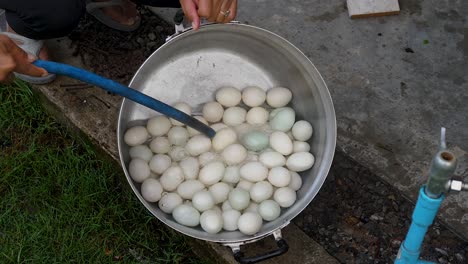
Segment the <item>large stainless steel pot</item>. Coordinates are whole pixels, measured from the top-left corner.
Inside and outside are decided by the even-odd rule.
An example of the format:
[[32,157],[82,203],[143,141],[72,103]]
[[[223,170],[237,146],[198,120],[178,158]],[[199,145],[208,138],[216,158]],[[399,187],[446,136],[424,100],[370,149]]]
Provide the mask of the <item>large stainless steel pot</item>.
[[286,40],[271,32],[254,26],[239,24],[213,24],[204,26],[197,32],[188,30],[171,38],[148,58],[136,73],[130,84],[131,87],[169,104],[179,101],[187,102],[194,107],[211,100],[216,89],[223,86],[231,86],[241,89],[248,86],[257,86],[266,89],[277,86],[289,87],[293,92],[292,106],[296,111],[299,119],[305,119],[313,124],[314,134],[309,143],[316,160],[313,168],[301,174],[304,186],[297,192],[297,202],[291,207],[284,210],[279,218],[271,222],[266,222],[258,233],[252,236],[246,235],[239,232],[221,232],[217,234],[208,234],[200,228],[190,228],[176,223],[171,216],[162,212],[156,204],[145,201],[139,191],[141,185],[132,181],[127,169],[129,161],[128,147],[123,141],[123,136],[128,127],[141,123],[158,113],[124,98],[122,103],[118,122],[118,145],[121,162],[129,183],[135,194],[144,206],[161,221],[179,232],[199,239],[221,243],[231,247],[235,253],[239,253],[240,245],[253,242],[266,236],[273,234],[277,241],[282,241],[280,229],[285,226],[307,206],[318,193],[328,173],[334,154],[336,139],[336,120],[332,101],[326,85],[316,68],[302,52]]

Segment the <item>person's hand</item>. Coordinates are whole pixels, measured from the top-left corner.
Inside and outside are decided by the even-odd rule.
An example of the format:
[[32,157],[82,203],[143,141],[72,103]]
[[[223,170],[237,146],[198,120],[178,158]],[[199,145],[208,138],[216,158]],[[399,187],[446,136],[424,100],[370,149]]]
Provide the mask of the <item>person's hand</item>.
[[200,18],[205,18],[212,22],[223,23],[227,23],[231,21],[236,17],[237,11],[237,0],[180,0],[181,5],[185,15],[192,24],[194,30],[198,30],[200,23]]
[[46,70],[35,66],[31,63],[37,59],[35,57],[25,52],[20,48],[8,37],[0,34],[0,83],[7,83],[13,80],[14,78],[13,72],[24,74],[37,77],[45,76],[48,74]]

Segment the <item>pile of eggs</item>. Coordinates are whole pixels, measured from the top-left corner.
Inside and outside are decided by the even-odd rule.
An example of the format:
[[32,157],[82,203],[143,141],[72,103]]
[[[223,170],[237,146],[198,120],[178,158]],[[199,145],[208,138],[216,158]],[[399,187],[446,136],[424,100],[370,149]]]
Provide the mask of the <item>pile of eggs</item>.
[[[307,142],[313,134],[313,129],[310,123],[304,120],[296,121],[295,111],[287,106],[293,97],[290,89],[279,87],[265,91],[257,87],[250,87],[240,90],[230,87],[224,87],[216,91],[216,101],[204,104],[201,116],[194,117],[216,130],[216,135],[211,139],[195,130],[165,116],[156,116],[148,120],[145,126],[135,126],[128,129],[124,135],[124,140],[130,147],[129,153],[131,160],[128,166],[128,172],[134,181],[141,184],[141,195],[147,202],[156,203],[162,211],[173,216],[174,220],[180,224],[191,227],[201,226],[204,231],[214,234],[222,230],[231,231],[237,230],[247,235],[253,235],[259,231],[264,221],[273,221],[281,215],[281,208],[288,208],[296,202],[296,191],[302,186],[302,180],[298,172],[310,169],[314,163],[314,157],[310,152],[310,146]],[[188,104],[181,102],[172,106],[192,116],[192,109]]]

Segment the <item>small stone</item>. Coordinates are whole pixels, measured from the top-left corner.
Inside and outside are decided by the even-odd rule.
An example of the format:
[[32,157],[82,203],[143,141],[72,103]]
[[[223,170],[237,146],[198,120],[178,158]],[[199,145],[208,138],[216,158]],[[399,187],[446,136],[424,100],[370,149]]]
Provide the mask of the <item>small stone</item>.
[[396,239],[392,239],[391,241],[391,245],[395,248],[401,247],[400,246],[402,242],[401,241]]
[[447,251],[444,250],[439,248],[435,248],[435,251],[445,256],[449,256],[448,255]]
[[141,44],[145,43],[144,42],[143,38],[139,37],[136,39],[137,43]]
[[156,39],[156,35],[155,34],[151,32],[151,33],[148,34],[148,38],[152,41],[154,41]]
[[438,259],[438,263],[443,264],[448,263],[448,261],[443,257],[442,257]]
[[152,48],[158,45],[157,44],[157,43],[153,41],[149,42],[145,45],[149,48]]
[[456,253],[455,256],[458,261],[462,263],[466,260],[465,259],[464,256],[460,253]]
[[380,221],[383,220],[383,217],[379,216],[375,214],[373,215],[371,215],[370,220],[376,221]]

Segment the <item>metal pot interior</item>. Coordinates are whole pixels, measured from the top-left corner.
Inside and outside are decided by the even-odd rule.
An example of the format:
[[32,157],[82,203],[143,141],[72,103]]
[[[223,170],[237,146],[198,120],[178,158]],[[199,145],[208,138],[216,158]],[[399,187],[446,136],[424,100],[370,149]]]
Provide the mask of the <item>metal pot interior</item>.
[[265,222],[261,230],[254,236],[245,235],[239,232],[229,232],[223,231],[217,234],[208,234],[199,227],[193,228],[183,226],[175,222],[171,216],[159,210],[157,204],[146,202],[139,193],[140,185],[133,182],[128,173],[127,168],[129,161],[128,147],[123,141],[124,132],[133,125],[143,123],[149,118],[158,114],[152,110],[126,99],[123,100],[118,121],[118,144],[121,161],[128,181],[137,197],[151,213],[164,223],[182,233],[199,239],[224,243],[237,243],[256,239],[270,234],[275,230],[288,223],[308,205],[319,191],[327,175],[332,162],[336,139],[336,124],[333,104],[327,88],[320,74],[306,56],[286,40],[268,31],[256,27],[239,24],[220,25],[216,24],[202,27],[198,32],[188,31],[174,38],[156,51],[148,58],[135,75],[129,86],[169,104],[180,101],[187,102],[193,107],[200,109],[199,105],[205,102],[214,100],[214,91],[223,86],[231,86],[242,89],[248,86],[256,86],[267,89],[277,86],[289,87],[293,92],[292,107],[297,111],[297,119],[304,119],[312,123],[315,132],[309,143],[316,160],[313,168],[302,173],[303,186],[297,193],[297,201],[292,207],[283,209],[280,217],[272,222]]

